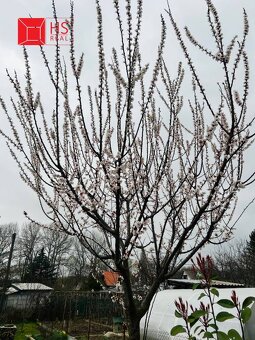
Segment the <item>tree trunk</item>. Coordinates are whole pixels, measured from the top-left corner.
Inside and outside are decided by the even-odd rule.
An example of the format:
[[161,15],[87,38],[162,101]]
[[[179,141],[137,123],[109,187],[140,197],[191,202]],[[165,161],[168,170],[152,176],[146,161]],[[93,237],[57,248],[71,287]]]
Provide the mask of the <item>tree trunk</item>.
[[129,321],[128,329],[129,337],[128,339],[131,340],[140,340],[140,319],[131,317]]

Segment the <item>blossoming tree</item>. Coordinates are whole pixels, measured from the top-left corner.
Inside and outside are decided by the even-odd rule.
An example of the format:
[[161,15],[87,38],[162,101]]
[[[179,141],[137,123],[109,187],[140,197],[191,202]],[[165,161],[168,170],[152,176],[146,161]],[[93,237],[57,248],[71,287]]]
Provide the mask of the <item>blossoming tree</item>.
[[[16,92],[16,97],[11,100],[11,110],[1,98],[1,105],[11,126],[11,134],[1,131],[19,168],[21,178],[35,191],[45,214],[59,230],[77,237],[83,246],[110,268],[121,275],[123,291],[122,301],[127,318],[130,339],[139,339],[139,322],[147,311],[154,295],[160,286],[178,270],[203,246],[209,242],[217,243],[227,240],[231,234],[231,219],[235,208],[238,191],[252,182],[254,178],[253,170],[244,178],[244,153],[251,143],[253,135],[249,130],[254,118],[247,118],[247,104],[249,73],[248,58],[245,49],[248,27],[247,13],[243,11],[244,29],[242,38],[234,37],[225,49],[222,30],[218,14],[211,0],[205,0],[207,7],[207,18],[214,41],[214,52],[201,45],[186,27],[187,38],[223,70],[224,77],[219,84],[219,102],[208,97],[188,51],[186,43],[168,7],[165,15],[175,32],[192,75],[192,99],[185,101],[180,92],[185,70],[180,62],[176,79],[171,78],[163,55],[166,39],[166,20],[161,16],[162,31],[156,59],[152,68],[143,63],[140,41],[142,14],[142,0],[137,0],[137,16],[133,20],[130,0],[125,0],[126,18],[122,17],[119,0],[113,0],[121,42],[121,50],[112,49],[111,63],[107,65],[104,47],[101,4],[96,0],[98,24],[98,87],[94,90],[88,87],[87,93],[83,92],[80,79],[84,58],[76,59],[73,35],[73,5],[71,5],[71,37],[70,60],[71,73],[61,58],[60,47],[56,45],[55,66],[52,70],[43,48],[41,52],[55,96],[51,116],[46,112],[39,92],[34,91],[28,53],[24,47],[26,88],[22,87],[17,74],[6,73]],[[151,266],[151,283],[139,295],[134,284],[132,267],[135,258],[141,254],[141,249],[149,259]],[[183,103],[188,106],[192,124],[187,127],[181,113]],[[242,69],[243,85],[236,80],[238,67]],[[76,91],[77,95],[76,107],[69,95]],[[83,103],[86,96],[88,105]],[[56,18],[54,2],[53,9]]]

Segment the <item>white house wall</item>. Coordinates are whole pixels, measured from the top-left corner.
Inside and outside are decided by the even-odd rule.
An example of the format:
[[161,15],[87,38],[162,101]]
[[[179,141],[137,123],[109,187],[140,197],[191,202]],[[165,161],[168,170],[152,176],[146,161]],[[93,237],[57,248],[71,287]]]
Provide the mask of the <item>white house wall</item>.
[[38,304],[38,299],[40,300],[44,297],[48,296],[49,294],[48,292],[42,293],[41,291],[38,295],[38,293],[27,293],[23,292],[21,293],[8,295],[6,303],[6,308],[19,309],[19,310],[33,308]]

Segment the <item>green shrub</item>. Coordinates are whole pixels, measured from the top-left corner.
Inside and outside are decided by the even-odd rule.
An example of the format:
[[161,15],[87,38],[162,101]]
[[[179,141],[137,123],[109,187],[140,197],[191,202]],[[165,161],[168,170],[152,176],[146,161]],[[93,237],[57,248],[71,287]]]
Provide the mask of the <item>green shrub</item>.
[[[181,333],[186,333],[189,340],[196,340],[196,336],[201,336],[206,339],[229,340],[245,340],[244,326],[250,318],[252,313],[250,306],[255,300],[255,297],[247,297],[241,304],[235,291],[233,290],[230,299],[219,299],[219,291],[211,286],[212,279],[213,263],[210,256],[204,257],[199,254],[196,259],[196,263],[193,262],[194,269],[201,275],[201,283],[204,288],[203,291],[198,298],[198,300],[207,299],[206,303],[203,301],[200,302],[200,308],[195,308],[180,297],[175,303],[176,308],[175,313],[176,317],[184,320],[186,326],[180,325],[174,326],[171,330],[171,335],[174,336]],[[235,329],[231,329],[226,333],[219,330],[219,323],[224,322],[231,319],[238,319],[241,329],[241,336]],[[216,314],[215,309],[215,305],[218,305],[224,308],[224,310]]]

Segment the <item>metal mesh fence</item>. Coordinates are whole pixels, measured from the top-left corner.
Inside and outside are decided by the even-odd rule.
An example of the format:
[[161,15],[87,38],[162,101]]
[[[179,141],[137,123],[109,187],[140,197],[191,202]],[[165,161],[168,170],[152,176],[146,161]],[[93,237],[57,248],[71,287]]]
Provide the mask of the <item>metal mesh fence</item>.
[[82,292],[78,291],[66,292],[60,292],[56,291],[49,294],[45,295],[39,293],[28,296],[17,295],[16,298],[12,297],[12,304],[8,303],[8,296],[0,313],[0,322],[11,323],[34,321],[42,322],[49,327],[52,328],[64,330],[74,335],[94,333],[94,334],[107,332],[112,330],[113,324],[113,318],[117,316],[121,316],[123,312],[121,307],[118,303],[114,303],[111,298],[111,294],[107,292]]

